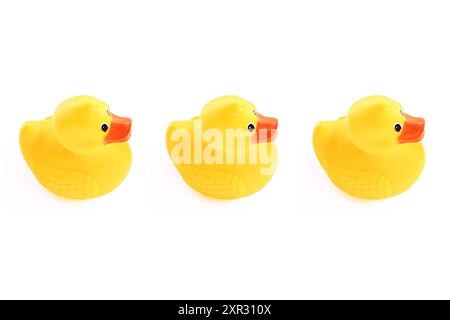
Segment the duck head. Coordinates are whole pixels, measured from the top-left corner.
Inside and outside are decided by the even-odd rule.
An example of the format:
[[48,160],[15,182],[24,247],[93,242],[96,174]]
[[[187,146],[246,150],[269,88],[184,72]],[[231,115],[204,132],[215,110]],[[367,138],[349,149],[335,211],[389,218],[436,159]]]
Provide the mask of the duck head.
[[424,136],[425,120],[421,118],[414,117],[409,115],[404,112],[402,106],[397,102],[386,97],[380,96],[369,96],[358,101],[353,105],[347,115],[347,124],[352,142],[361,149],[370,153],[381,153],[388,152],[402,144],[418,142],[422,140]]
[[56,110],[54,114],[53,121],[58,141],[66,148],[75,153],[92,153],[98,151],[106,145],[113,143],[118,143],[127,141],[131,135],[131,119],[117,116],[112,113],[107,104],[95,98],[87,96],[77,96],[64,101]]
[[240,130],[248,136],[251,142],[256,143],[266,142],[269,143],[275,140],[278,127],[278,121],[276,118],[268,117],[262,115],[256,111],[256,107],[250,102],[236,96],[223,96],[210,101],[204,108],[200,116],[204,130],[211,129],[220,130],[223,134],[227,130]]

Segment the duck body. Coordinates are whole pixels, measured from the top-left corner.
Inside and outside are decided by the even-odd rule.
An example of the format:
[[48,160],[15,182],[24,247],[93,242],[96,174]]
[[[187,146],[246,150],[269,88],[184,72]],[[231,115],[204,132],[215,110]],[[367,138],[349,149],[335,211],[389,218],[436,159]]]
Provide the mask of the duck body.
[[387,154],[371,154],[360,149],[353,144],[349,137],[344,117],[336,121],[320,122],[314,132],[314,148],[317,156],[322,166],[335,185],[344,191],[355,196],[368,199],[380,199],[394,196],[403,192],[416,182],[423,170],[425,159],[425,153],[422,143],[406,144]]
[[[203,157],[197,162],[195,158],[196,143],[203,156],[210,142],[202,138],[207,130],[211,128],[211,124],[201,116],[186,121],[174,121],[168,127],[166,135],[166,146],[176,167],[184,181],[191,187],[203,195],[218,199],[234,199],[244,197],[255,193],[262,189],[271,179],[276,169],[278,161],[278,153],[275,144],[271,142],[264,142],[254,143],[247,139],[243,142],[242,148],[238,150],[236,142],[232,151],[221,148],[216,149],[213,153],[215,161],[208,161]],[[181,131],[191,138],[185,151],[191,154],[190,161],[175,161],[172,152],[179,142],[173,135]],[[243,112],[245,117],[245,108],[250,108],[249,103],[240,98],[232,96],[225,96],[213,101],[221,104],[236,103],[241,106],[244,110],[237,110],[238,113]],[[201,142],[195,142],[193,137],[196,137],[196,123],[208,124],[201,129]],[[250,120],[242,120],[246,128],[249,122],[253,121],[257,125],[259,116],[250,111]],[[251,161],[251,156],[259,153],[261,148],[264,148],[264,160]],[[220,123],[214,128],[223,133]],[[226,161],[230,156],[230,152],[232,152],[234,161]],[[219,144],[225,146],[227,141],[223,140]],[[232,111],[229,117],[234,117]],[[238,158],[242,159],[240,163]],[[225,132],[222,137],[226,136]]]
[[[259,163],[250,164],[246,156],[246,164],[227,164],[225,160],[227,155],[223,155],[223,163],[195,163],[195,160],[190,163],[180,163],[175,165],[184,181],[191,187],[200,193],[206,196],[218,199],[234,199],[244,197],[255,193],[264,187],[272,178],[272,174],[260,174],[265,167],[269,170],[275,170],[278,162],[278,152],[275,144],[268,144],[267,147],[268,156],[270,163],[263,165]],[[176,144],[170,138],[173,132],[179,129],[186,129],[194,136],[194,120],[190,121],[181,121],[173,122],[169,127],[167,131],[167,147],[170,151]],[[247,145],[248,155],[251,152],[257,152],[257,150],[250,151],[249,148],[256,149],[259,145]],[[191,150],[191,154],[194,154],[194,146],[192,143]],[[204,149],[208,143],[202,142],[202,148]]]
[[128,142],[106,144],[92,152],[75,152],[62,145],[55,129],[54,116],[41,121],[29,121],[24,124],[20,133],[20,144],[24,159],[39,182],[48,190],[60,196],[71,199],[88,199],[102,196],[114,190],[127,176],[132,160],[131,150]]
[[[382,152],[373,152],[360,147],[356,144],[349,126],[348,117],[343,117],[335,121],[323,121],[318,123],[313,134],[313,144],[317,158],[333,183],[345,192],[354,196],[366,199],[382,199],[397,195],[407,190],[417,181],[424,167],[425,161],[425,153],[422,143],[417,141],[399,144]],[[373,96],[372,99],[378,100]]]

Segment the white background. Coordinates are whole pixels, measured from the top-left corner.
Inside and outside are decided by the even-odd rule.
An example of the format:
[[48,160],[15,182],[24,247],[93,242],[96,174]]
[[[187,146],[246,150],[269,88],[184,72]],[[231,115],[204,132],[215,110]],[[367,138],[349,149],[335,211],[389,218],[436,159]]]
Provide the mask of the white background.
[[[16,1],[0,1],[0,161],[0,298],[268,298],[450,298],[450,262],[449,157],[450,9],[447,1],[197,1]],[[63,99],[80,94],[94,95],[108,103],[115,114],[133,117],[133,166],[126,181],[113,193],[93,201],[77,202],[56,198],[37,183],[21,156],[17,138],[23,121],[48,117]],[[342,117],[354,101],[370,94],[382,94],[399,101],[410,114],[427,118],[427,130],[424,142],[428,159],[422,177],[408,192],[392,199],[374,202],[353,199],[334,187],[318,164],[312,148],[311,135],[316,121]],[[272,181],[258,194],[236,201],[213,201],[197,194],[184,184],[166,154],[164,136],[169,121],[194,117],[210,99],[226,94],[237,94],[253,102],[262,114],[278,117],[280,124],[278,140],[280,165]]]

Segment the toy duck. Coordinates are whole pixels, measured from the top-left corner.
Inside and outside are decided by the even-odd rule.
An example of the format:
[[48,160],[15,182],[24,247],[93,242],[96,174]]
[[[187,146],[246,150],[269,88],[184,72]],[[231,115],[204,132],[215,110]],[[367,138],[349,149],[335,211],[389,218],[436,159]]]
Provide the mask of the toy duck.
[[253,104],[237,96],[224,96],[213,100],[206,105],[199,116],[187,121],[175,121],[169,125],[166,136],[166,145],[171,158],[182,177],[187,184],[202,194],[217,199],[234,199],[250,195],[262,189],[272,178],[278,163],[278,156],[276,147],[273,142],[276,136],[278,125],[277,119],[263,116],[257,112]]
[[424,149],[420,141],[424,136],[425,119],[413,117],[404,112],[400,104],[386,97],[380,96],[369,96],[358,101],[351,107],[347,115],[335,121],[326,121],[318,123],[313,133],[313,143],[316,154],[322,166],[334,184],[344,191],[354,196],[367,199],[381,199],[400,194],[412,186],[419,177],[424,167],[425,159]]
[[50,191],[62,197],[73,199],[86,199],[98,197],[113,191],[126,177],[131,165],[131,150],[127,142],[131,134],[131,119],[119,117],[111,113],[107,104],[95,98],[87,96],[77,96],[64,101],[56,110],[53,116],[41,121],[31,121],[24,124],[20,133],[20,145],[24,158],[39,182]]

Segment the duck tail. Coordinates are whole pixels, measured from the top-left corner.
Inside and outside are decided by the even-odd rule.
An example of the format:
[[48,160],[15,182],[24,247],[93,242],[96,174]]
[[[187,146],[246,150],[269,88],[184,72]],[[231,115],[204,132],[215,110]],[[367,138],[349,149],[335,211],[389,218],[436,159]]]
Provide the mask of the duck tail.
[[173,147],[174,146],[173,135],[174,133],[178,128],[177,122],[171,122],[168,127],[166,131],[166,146],[169,153],[170,153],[170,151]]
[[19,137],[21,149],[25,156],[26,149],[27,150],[29,150],[29,146],[31,146],[34,142],[37,135],[38,127],[37,129],[36,122],[32,121],[28,122],[24,123],[22,127],[21,128]]
[[324,159],[326,147],[330,139],[332,128],[333,127],[329,125],[333,122],[329,121],[320,121],[316,126],[313,133],[313,146],[316,154],[320,162]]
[[166,131],[166,143],[167,151],[171,154],[172,149],[181,142],[189,143],[188,147],[191,148],[191,144],[193,144],[193,139],[194,139],[193,135],[194,129],[193,120],[189,120],[187,121],[175,121],[170,123]]

